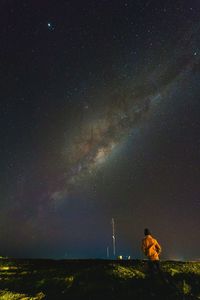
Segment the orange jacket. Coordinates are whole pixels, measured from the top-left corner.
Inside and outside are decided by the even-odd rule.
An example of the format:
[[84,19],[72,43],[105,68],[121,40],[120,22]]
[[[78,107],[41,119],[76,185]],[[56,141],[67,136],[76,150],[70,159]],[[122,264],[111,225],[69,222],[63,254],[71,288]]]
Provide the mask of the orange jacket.
[[152,237],[151,235],[147,235],[142,241],[142,250],[147,257],[151,260],[159,260],[159,255],[161,252],[161,247],[157,241],[157,240]]

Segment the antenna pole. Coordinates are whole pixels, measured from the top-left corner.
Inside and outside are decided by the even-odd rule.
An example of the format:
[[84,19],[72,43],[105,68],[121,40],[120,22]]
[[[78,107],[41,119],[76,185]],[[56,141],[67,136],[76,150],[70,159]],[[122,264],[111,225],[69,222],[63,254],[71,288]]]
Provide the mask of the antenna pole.
[[107,259],[109,259],[109,247],[107,245]]
[[116,254],[116,248],[115,233],[115,225],[114,218],[112,218],[112,235],[113,249],[113,254],[114,258]]

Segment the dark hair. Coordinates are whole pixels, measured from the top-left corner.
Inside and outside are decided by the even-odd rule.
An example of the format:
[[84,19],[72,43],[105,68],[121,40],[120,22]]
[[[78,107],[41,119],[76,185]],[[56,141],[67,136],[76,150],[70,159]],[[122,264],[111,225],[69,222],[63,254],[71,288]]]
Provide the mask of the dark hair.
[[150,235],[151,234],[148,228],[145,228],[144,231],[145,236],[146,235]]

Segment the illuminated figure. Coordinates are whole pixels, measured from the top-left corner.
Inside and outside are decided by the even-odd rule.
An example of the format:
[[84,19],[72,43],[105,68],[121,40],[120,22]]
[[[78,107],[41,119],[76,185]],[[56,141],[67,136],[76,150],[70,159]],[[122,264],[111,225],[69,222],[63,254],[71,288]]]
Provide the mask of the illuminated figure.
[[142,243],[142,250],[145,255],[149,259],[148,263],[150,271],[151,274],[153,275],[161,272],[160,267],[159,260],[159,256],[161,252],[161,247],[157,241],[157,240],[152,237],[150,232],[149,229],[145,228],[144,231],[145,238],[143,238]]

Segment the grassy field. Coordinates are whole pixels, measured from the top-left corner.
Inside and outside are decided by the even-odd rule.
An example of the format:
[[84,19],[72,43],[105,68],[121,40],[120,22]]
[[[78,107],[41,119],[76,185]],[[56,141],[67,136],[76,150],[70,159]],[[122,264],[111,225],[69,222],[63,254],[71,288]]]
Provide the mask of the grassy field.
[[178,299],[182,300],[193,299],[200,299],[200,262],[162,262],[161,266],[163,273],[163,278],[159,276],[152,278],[148,275],[147,263],[145,261],[133,260],[122,261],[100,260],[29,260],[0,259],[0,299],[5,300],[16,300],[21,299],[26,300],[55,299],[53,300],[71,299],[104,299],[138,299],[136,300],[155,299],[163,300]]

